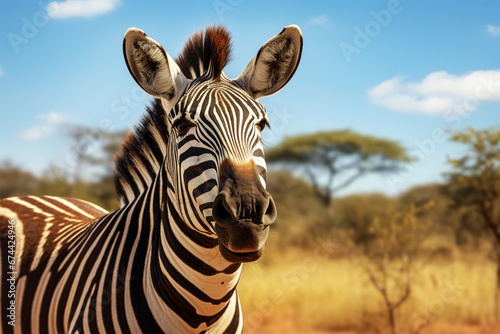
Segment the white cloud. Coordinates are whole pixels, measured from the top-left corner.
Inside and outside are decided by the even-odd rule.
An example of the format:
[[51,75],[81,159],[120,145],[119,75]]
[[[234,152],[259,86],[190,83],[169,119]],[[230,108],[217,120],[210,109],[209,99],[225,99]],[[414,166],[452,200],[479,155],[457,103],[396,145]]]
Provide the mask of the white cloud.
[[49,124],[56,125],[60,125],[64,123],[67,123],[69,120],[66,116],[61,113],[55,112],[56,111],[52,111],[47,114],[42,114],[37,116],[37,118],[41,119],[47,123]]
[[330,28],[334,26],[332,24],[326,15],[322,15],[320,16],[312,19],[307,23],[310,25],[321,26],[319,27]]
[[500,70],[492,70],[488,71],[476,71],[464,75],[458,76],[450,74],[445,71],[434,72],[428,75],[420,82],[406,82],[403,77],[398,76],[383,82],[369,90],[368,97],[372,103],[397,111],[430,114],[441,114],[453,109],[457,109],[464,108],[469,111],[475,110],[480,101],[500,101]]
[[60,126],[69,122],[69,120],[67,117],[60,113],[52,111],[47,114],[42,114],[35,117],[43,122],[45,124],[39,124],[31,126],[20,134],[21,139],[28,141],[35,141],[43,139],[53,134],[58,126]]
[[491,34],[491,35],[496,36],[500,35],[500,26],[491,25],[491,24],[486,27],[486,31]]
[[88,18],[104,14],[114,10],[121,0],[68,0],[63,2],[54,1],[48,4],[47,9],[49,18],[62,19],[73,17],[86,17]]
[[50,125],[34,125],[27,129],[23,132],[21,133],[21,137],[23,140],[30,141],[35,141],[40,140],[49,136],[55,131],[55,127]]

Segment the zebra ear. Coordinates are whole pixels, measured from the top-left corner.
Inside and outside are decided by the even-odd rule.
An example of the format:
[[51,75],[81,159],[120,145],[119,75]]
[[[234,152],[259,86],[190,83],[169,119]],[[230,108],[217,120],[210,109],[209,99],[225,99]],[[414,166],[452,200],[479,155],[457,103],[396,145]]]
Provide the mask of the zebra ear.
[[278,91],[287,84],[295,72],[300,61],[303,43],[300,28],[295,25],[291,25],[284,28],[282,32],[269,40],[261,47],[257,54],[247,66],[240,76],[235,81],[251,96],[255,99],[273,94]]
[[141,30],[134,28],[129,28],[125,34],[123,44],[123,50],[127,66],[132,76],[142,89],[154,97],[162,99],[164,106],[168,112],[175,104],[188,85],[189,81],[182,73],[179,67],[171,57],[165,51],[160,44],[150,38]]

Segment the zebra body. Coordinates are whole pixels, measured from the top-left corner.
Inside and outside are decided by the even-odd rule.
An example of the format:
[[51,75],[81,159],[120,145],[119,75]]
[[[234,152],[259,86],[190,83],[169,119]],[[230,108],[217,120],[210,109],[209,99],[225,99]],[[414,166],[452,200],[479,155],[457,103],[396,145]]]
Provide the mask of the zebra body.
[[[274,202],[265,189],[265,164],[260,132],[267,123],[266,111],[256,100],[282,88],[292,76],[299,62],[302,44],[300,29],[291,25],[265,44],[240,77],[231,81],[221,72],[229,57],[229,34],[222,28],[208,28],[205,33],[194,34],[176,62],[155,42],[138,29],[130,29],[123,39],[126,64],[137,83],[156,99],[134,133],[128,134],[116,158],[115,184],[122,207],[111,214],[90,203],[75,199],[40,196],[15,197],[0,201],[1,310],[15,303],[15,327],[8,317],[2,316],[2,333],[242,333],[242,315],[236,290],[242,263],[258,259],[262,254],[270,225],[276,217]],[[15,278],[15,298],[11,298],[9,280]]]

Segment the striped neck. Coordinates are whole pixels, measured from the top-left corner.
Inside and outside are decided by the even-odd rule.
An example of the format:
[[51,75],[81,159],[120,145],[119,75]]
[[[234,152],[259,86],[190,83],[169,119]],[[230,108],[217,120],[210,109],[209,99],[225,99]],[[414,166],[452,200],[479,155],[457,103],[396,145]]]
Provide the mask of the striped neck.
[[[150,213],[143,213],[143,225],[150,225],[152,230],[148,234],[149,243],[144,265],[144,275],[141,289],[145,289],[146,301],[153,313],[153,316],[163,330],[173,331],[173,324],[178,327],[173,332],[234,332],[241,331],[241,314],[236,289],[241,271],[241,265],[228,262],[220,254],[216,237],[205,234],[191,228],[181,217],[177,200],[172,181],[163,164],[154,182],[146,193],[150,195],[150,200],[142,200],[149,204]],[[144,227],[144,233],[149,229]]]

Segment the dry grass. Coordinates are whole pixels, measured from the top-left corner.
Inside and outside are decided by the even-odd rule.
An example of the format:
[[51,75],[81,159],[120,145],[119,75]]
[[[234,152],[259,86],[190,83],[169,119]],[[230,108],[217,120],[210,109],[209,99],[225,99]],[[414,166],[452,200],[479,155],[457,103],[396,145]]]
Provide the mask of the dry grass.
[[[383,301],[378,292],[374,289],[355,258],[325,258],[325,252],[305,254],[295,250],[287,250],[280,255],[278,248],[266,253],[264,260],[245,265],[238,289],[245,319],[245,333],[262,333],[279,323],[281,333],[325,333],[339,331],[373,332],[387,327]],[[411,297],[402,307],[397,314],[397,320],[401,333],[411,333],[420,326],[426,326],[422,333],[445,333],[440,329],[452,326],[478,328],[479,333],[489,333],[488,326],[493,323],[494,264],[479,256],[455,256],[450,259],[441,259],[429,263],[417,262],[414,271]],[[464,333],[477,333],[474,331],[464,331]],[[458,334],[461,330],[452,330]]]

